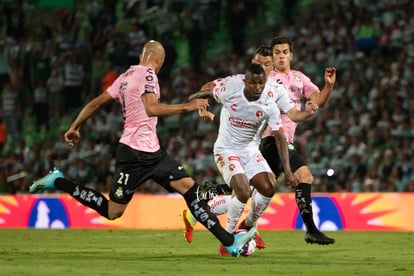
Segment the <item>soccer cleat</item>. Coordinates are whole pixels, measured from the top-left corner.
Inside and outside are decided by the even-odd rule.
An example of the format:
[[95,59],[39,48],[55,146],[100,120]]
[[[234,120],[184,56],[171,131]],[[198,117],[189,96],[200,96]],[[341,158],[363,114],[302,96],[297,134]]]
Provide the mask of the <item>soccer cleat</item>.
[[184,230],[184,236],[187,242],[190,243],[192,242],[192,236],[194,228],[196,224],[197,223],[193,221],[191,217],[191,213],[187,210],[183,210],[180,214],[180,217],[184,224],[185,225]]
[[252,227],[249,231],[241,233],[235,234],[234,236],[234,240],[233,244],[229,246],[225,246],[225,248],[231,255],[235,257],[239,257],[241,252],[243,249],[244,245],[250,241],[254,236],[256,232],[256,228]]
[[57,178],[64,178],[64,177],[63,173],[59,170],[57,169],[53,169],[53,170],[49,172],[49,174],[35,181],[34,182],[29,188],[29,193],[33,194],[34,193],[39,192],[43,192],[44,190],[51,189],[55,189],[54,183]]
[[219,256],[231,256],[230,254],[226,249],[223,244],[220,244],[219,252]]
[[266,244],[265,243],[261,237],[259,233],[260,232],[256,232],[255,237],[254,235],[254,239],[256,243],[256,248],[261,249],[262,249],[266,248]]
[[[258,231],[257,231],[254,237],[256,244],[256,248],[261,249],[267,248],[265,243],[261,237]],[[244,229],[248,230],[252,227],[250,227],[245,224],[245,220],[243,220],[239,225],[238,229]]]
[[307,232],[305,236],[305,241],[312,244],[315,243],[322,245],[327,245],[335,243],[335,240],[326,236],[326,235],[319,231],[312,233]]

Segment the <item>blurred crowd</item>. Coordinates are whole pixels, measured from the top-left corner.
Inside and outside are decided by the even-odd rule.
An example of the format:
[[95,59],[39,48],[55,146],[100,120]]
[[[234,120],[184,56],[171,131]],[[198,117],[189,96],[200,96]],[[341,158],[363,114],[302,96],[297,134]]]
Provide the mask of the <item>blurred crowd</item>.
[[[269,43],[273,35],[288,35],[294,43],[292,68],[301,70],[322,88],[324,67],[331,66],[337,67],[337,79],[332,96],[327,105],[309,120],[299,125],[295,143],[307,161],[315,177],[313,192],[414,192],[414,39],[414,2],[407,0],[299,1],[206,0],[190,1],[179,0],[161,1],[115,0],[75,1],[75,7],[50,10],[35,10],[22,0],[0,1],[0,153],[0,193],[26,193],[33,180],[43,176],[54,167],[60,167],[68,178],[106,193],[111,182],[114,165],[113,153],[122,129],[122,117],[118,105],[112,104],[87,122],[81,129],[83,141],[70,151],[63,140],[63,134],[84,103],[106,89],[119,74],[133,64],[137,64],[142,45],[149,39],[157,39],[165,45],[167,55],[164,67],[159,75],[162,99],[166,103],[182,103],[204,83],[215,78],[243,72],[257,46]],[[160,118],[159,133],[161,143],[171,154],[182,162],[193,177],[199,182],[208,181],[222,183],[212,156],[212,149],[217,133],[218,122],[204,123],[196,112]],[[149,180],[136,192],[145,193],[166,193],[164,189]],[[290,191],[281,180],[277,188],[281,192]],[[213,104],[210,110],[218,114],[220,106]]]

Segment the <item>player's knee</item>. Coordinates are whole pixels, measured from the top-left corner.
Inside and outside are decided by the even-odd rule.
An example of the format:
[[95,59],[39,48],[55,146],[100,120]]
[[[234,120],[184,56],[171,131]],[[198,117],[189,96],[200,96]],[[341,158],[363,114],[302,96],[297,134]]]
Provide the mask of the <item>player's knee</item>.
[[305,183],[312,184],[314,180],[314,178],[312,174],[310,173],[305,173],[307,174],[302,174],[298,179],[300,184],[301,183]]
[[244,191],[239,191],[236,195],[239,201],[245,203],[247,202],[250,197],[250,191],[246,191],[248,190]]
[[173,181],[171,181],[170,186],[172,189],[181,194],[184,194],[193,187],[194,184],[195,186],[194,180],[189,177],[187,177],[179,180]]
[[275,192],[274,187],[273,185],[270,185],[264,189],[263,192],[261,192],[262,195],[268,197],[273,197]]
[[261,185],[255,186],[256,190],[262,195],[266,197],[273,197],[273,196],[275,192],[274,183],[270,181],[270,182],[265,183],[261,183]]

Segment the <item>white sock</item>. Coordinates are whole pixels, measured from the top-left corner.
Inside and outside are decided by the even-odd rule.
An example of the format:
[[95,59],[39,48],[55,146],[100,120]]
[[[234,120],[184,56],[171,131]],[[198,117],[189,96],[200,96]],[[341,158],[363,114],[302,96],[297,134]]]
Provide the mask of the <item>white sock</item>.
[[226,195],[224,196],[217,196],[212,199],[209,203],[209,205],[211,209],[212,212],[217,215],[221,215],[227,213],[230,200],[231,200],[231,195]]
[[245,219],[245,223],[246,225],[251,227],[255,225],[266,209],[269,205],[272,199],[272,197],[266,197],[256,191],[252,196],[251,202],[251,206],[247,215]]
[[238,223],[243,212],[246,204],[239,201],[236,196],[233,196],[229,202],[228,207],[227,221],[226,225],[226,229],[229,233],[233,233],[235,231],[237,223]]

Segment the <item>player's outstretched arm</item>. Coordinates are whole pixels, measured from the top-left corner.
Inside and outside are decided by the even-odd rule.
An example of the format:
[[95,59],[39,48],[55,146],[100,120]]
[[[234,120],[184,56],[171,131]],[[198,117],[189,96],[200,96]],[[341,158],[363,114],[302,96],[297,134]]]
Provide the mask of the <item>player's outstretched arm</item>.
[[314,101],[320,107],[324,107],[331,95],[335,84],[336,78],[336,68],[334,67],[327,67],[325,70],[324,76],[325,84],[322,90],[315,91],[311,96],[310,99]]
[[213,82],[206,82],[208,83],[203,84],[200,90],[200,91],[197,92],[191,95],[190,95],[188,99],[190,100],[198,98],[213,98],[213,90],[214,86],[215,86]]
[[292,172],[290,165],[290,162],[286,138],[282,131],[281,130],[279,131],[273,131],[273,134],[275,138],[276,145],[278,150],[279,156],[281,160],[284,171],[284,176],[287,187],[288,186],[292,188],[296,187],[298,185],[298,181]]
[[[201,87],[201,90],[189,96],[188,100],[190,101],[195,99],[204,98],[204,99],[209,98],[213,98],[213,90],[214,86],[213,82],[208,82]],[[199,111],[199,115],[203,120],[204,121],[213,121],[215,116],[214,114],[210,112],[205,108],[200,108]]]
[[159,103],[155,94],[151,93],[146,93],[142,95],[142,100],[144,104],[146,113],[149,117],[158,116],[164,116],[177,114],[185,112],[190,112],[199,109],[206,109],[209,105],[207,99],[195,99],[183,104],[165,104]]
[[190,101],[194,99],[207,98],[212,98],[213,96],[212,90],[210,89],[204,89],[206,90],[201,90],[189,96],[188,100]]
[[287,112],[288,117],[293,121],[295,122],[299,122],[307,120],[309,118],[317,112],[318,108],[318,106],[314,103],[311,101],[307,101],[305,106],[307,110],[303,111],[299,110],[294,107]]
[[202,119],[202,120],[207,122],[208,121],[213,121],[215,116],[215,114],[206,110],[207,109],[199,109],[199,115]]
[[72,147],[80,141],[80,135],[79,128],[86,120],[92,116],[103,106],[114,100],[110,94],[106,91],[93,99],[85,105],[79,113],[75,120],[73,121],[68,130],[64,135],[65,142],[67,143],[69,147]]

